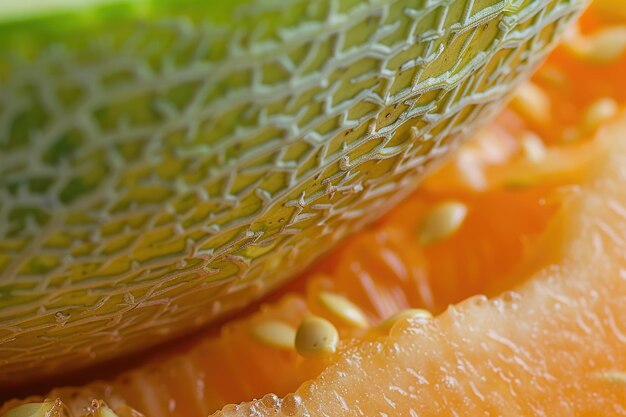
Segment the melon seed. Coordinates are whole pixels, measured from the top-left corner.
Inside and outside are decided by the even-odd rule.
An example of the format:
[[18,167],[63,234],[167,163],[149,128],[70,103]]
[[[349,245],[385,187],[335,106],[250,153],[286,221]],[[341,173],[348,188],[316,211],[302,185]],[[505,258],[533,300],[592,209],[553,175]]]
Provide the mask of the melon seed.
[[343,322],[349,325],[359,328],[366,328],[369,326],[369,322],[362,310],[357,306],[346,298],[338,294],[327,292],[321,292],[318,296],[319,301],[322,306]]
[[251,331],[254,338],[261,343],[273,347],[283,349],[294,349],[294,345],[296,336],[296,330],[291,326],[281,321],[273,320],[267,320],[258,322],[252,326]]
[[527,160],[534,164],[538,164],[542,162],[546,159],[547,153],[546,148],[544,144],[538,136],[533,133],[527,132],[522,135],[521,142],[522,149]]
[[534,83],[530,82],[526,82],[517,89],[511,103],[514,108],[523,115],[529,118],[534,122],[539,124],[544,125],[550,121],[551,107],[550,99],[546,92]]
[[597,64],[609,64],[621,58],[626,50],[626,27],[615,27],[602,30],[588,36],[584,36],[578,32],[571,35],[569,40],[565,43],[575,55],[590,62]]
[[618,110],[618,104],[614,99],[607,97],[596,100],[590,105],[585,114],[583,125],[587,132],[592,132],[617,114]]
[[10,410],[1,417],[56,417],[60,416],[60,401],[46,401],[39,403],[31,403],[23,404]]
[[312,316],[304,319],[297,331],[295,338],[295,347],[299,354],[306,357],[310,357],[330,354],[335,352],[339,339],[339,335],[337,330],[333,324],[327,320],[319,317]]
[[395,323],[405,320],[413,318],[418,319],[429,320],[433,318],[432,312],[424,309],[406,309],[395,314],[388,318],[377,326],[377,330],[381,333],[385,334],[389,332]]
[[418,240],[421,245],[430,245],[438,242],[454,234],[461,226],[464,221],[467,214],[467,208],[463,203],[456,201],[446,201],[435,205],[424,217],[418,227]]
[[101,405],[96,411],[94,414],[94,417],[118,417],[118,416],[115,412],[105,405]]

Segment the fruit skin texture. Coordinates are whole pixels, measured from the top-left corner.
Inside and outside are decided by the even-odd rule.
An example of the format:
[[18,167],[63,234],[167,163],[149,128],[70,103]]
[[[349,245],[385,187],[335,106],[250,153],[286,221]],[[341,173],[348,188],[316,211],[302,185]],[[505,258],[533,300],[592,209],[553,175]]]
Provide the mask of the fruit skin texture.
[[506,93],[543,58],[564,26],[586,3],[581,0],[557,0],[538,2],[380,0],[366,3],[342,1],[314,3],[292,0],[277,10],[249,2],[237,8],[216,11],[216,17],[198,3],[148,7],[111,12],[78,11],[63,20],[51,16],[0,26],[0,236],[0,386],[71,369],[145,347],[205,323],[255,299],[301,269],[341,238],[377,217],[412,190],[428,168],[496,110]]

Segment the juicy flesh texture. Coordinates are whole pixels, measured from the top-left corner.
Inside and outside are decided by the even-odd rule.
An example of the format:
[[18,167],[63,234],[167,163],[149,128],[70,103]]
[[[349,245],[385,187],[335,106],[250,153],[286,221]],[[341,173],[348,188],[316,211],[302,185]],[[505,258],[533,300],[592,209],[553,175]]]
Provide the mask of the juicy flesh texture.
[[[72,415],[80,415],[93,398],[102,398],[113,407],[126,403],[150,416],[202,416],[225,405],[263,396],[267,391],[285,395],[344,355],[350,356],[324,372],[310,395],[306,384],[299,392],[308,405],[329,406],[343,398],[350,407],[346,414],[404,404],[409,397],[420,397],[407,406],[437,414],[448,407],[461,415],[482,407],[506,415],[520,411],[502,404],[554,407],[578,407],[577,416],[588,406],[591,415],[622,405],[615,396],[626,395],[623,386],[590,375],[603,370],[619,371],[626,329],[620,328],[619,307],[625,301],[618,282],[609,281],[603,288],[594,288],[612,275],[609,269],[592,284],[584,279],[587,270],[599,274],[611,264],[591,266],[590,247],[624,248],[617,223],[606,220],[595,225],[581,214],[584,226],[561,229],[550,236],[562,236],[562,231],[587,233],[595,227],[614,237],[613,243],[594,237],[592,246],[583,240],[569,247],[569,261],[542,273],[547,276],[530,282],[507,301],[471,300],[448,310],[435,321],[404,331],[396,327],[390,340],[354,347],[364,333],[336,321],[343,343],[338,355],[318,360],[305,360],[293,352],[265,346],[252,339],[250,329],[256,321],[279,319],[296,326],[308,312],[329,316],[315,301],[320,290],[330,290],[344,294],[361,307],[373,324],[406,307],[422,307],[438,313],[476,293],[494,295],[519,283],[533,271],[559,258],[561,242],[567,239],[537,241],[565,197],[572,195],[571,186],[588,176],[597,144],[584,139],[563,147],[563,136],[593,101],[608,94],[622,104],[626,101],[615,91],[626,91],[621,70],[626,64],[624,58],[605,67],[584,62],[561,47],[533,80],[550,97],[555,117],[541,125],[521,112],[508,109],[416,194],[367,231],[354,236],[315,269],[280,294],[295,290],[306,295],[289,296],[262,309],[260,313],[228,323],[219,335],[202,335],[190,346],[152,356],[134,369],[115,379],[76,389],[59,389],[47,394],[51,398],[61,397],[72,409]],[[430,247],[420,247],[415,240],[415,227],[428,208],[446,198],[462,201],[468,208],[467,220],[451,238]],[[530,163],[522,151],[520,136],[532,131],[550,145],[543,164]],[[586,92],[578,96],[554,81],[555,69],[567,78],[567,85],[580,85]],[[592,32],[601,26],[593,8],[582,22],[583,31]],[[409,381],[406,361],[426,379],[423,387]],[[388,379],[394,382],[388,392],[376,398],[382,383]],[[351,384],[360,381],[363,392],[353,396]],[[295,410],[291,396],[282,405],[284,411]],[[0,415],[19,402],[5,403]],[[367,397],[367,406],[349,401]],[[593,217],[602,220],[605,212],[593,211]],[[466,397],[464,408],[452,408]],[[349,394],[342,396],[341,387],[350,387]],[[265,403],[275,405],[275,397],[267,397]],[[561,107],[575,109],[575,118]],[[479,178],[468,175],[467,164]],[[393,353],[394,342],[403,348]],[[621,206],[612,205],[613,216]],[[349,369],[350,379],[340,376]],[[391,410],[389,416],[403,413]]]
[[597,175],[565,204],[541,243],[555,248],[563,245],[564,256],[561,262],[544,268],[514,292],[508,292],[490,301],[479,296],[452,307],[431,322],[407,320],[396,324],[388,337],[376,342],[363,343],[326,370],[316,380],[301,387],[296,394],[282,400],[269,396],[258,402],[229,407],[214,415],[220,417],[249,415],[254,410],[257,416],[392,415],[414,416],[451,415],[545,416],[558,415],[626,415],[626,378],[626,364],[626,239],[626,115],[605,134],[607,148],[597,162]]

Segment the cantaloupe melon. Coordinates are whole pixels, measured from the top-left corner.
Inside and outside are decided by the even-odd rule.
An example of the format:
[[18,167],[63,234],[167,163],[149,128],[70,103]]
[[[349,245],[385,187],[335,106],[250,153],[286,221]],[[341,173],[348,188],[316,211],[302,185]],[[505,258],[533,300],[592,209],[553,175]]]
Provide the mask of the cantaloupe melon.
[[104,1],[41,0],[0,3],[0,386],[80,366],[151,345],[202,324],[250,302],[299,271],[338,240],[380,215],[413,189],[428,169],[498,108],[504,97],[545,55],[570,19],[585,6],[584,0],[508,0],[236,1],[224,2],[144,0]]
[[[463,410],[476,415],[477,410],[527,415],[559,406],[558,415],[621,415],[626,370],[624,328],[619,318],[625,304],[620,268],[625,266],[626,243],[623,239],[623,139],[626,121],[612,122],[626,102],[623,92],[626,51],[601,65],[573,51],[566,41],[537,72],[531,82],[517,91],[512,105],[458,151],[412,195],[371,227],[350,237],[311,270],[276,295],[221,327],[214,327],[134,360],[83,371],[80,378],[55,377],[48,388],[29,385],[0,393],[0,401],[13,398],[0,407],[0,416],[36,417],[45,411],[74,416],[104,416],[108,409],[120,417],[132,415],[133,408],[149,417],[203,417],[227,404],[265,397],[254,405],[261,410],[282,405],[278,400],[320,374],[365,374],[373,369],[399,369],[398,356],[361,348],[357,356],[350,347],[382,340],[408,317],[414,317],[411,329],[422,331],[402,344],[402,360],[427,379],[418,398],[396,400],[396,415],[408,412],[407,406],[424,415],[450,414],[463,398]],[[343,414],[359,409],[373,415],[387,407],[377,402],[397,393],[401,377],[376,373],[377,377],[367,385],[379,389],[369,397],[342,394],[343,379],[318,378],[314,384],[328,395],[333,389],[348,402],[358,398]],[[329,338],[325,355],[302,357],[296,336],[309,314],[320,315],[335,325],[340,339]],[[600,33],[615,31],[622,25],[599,17],[594,6],[579,24],[589,43]],[[512,361],[500,345],[490,343],[495,333],[508,338],[524,356]],[[447,310],[448,306],[480,293],[494,296],[515,289],[491,304],[480,297]],[[334,400],[322,393],[306,406],[322,409]],[[476,371],[469,377],[453,365],[460,356]],[[548,108],[548,116],[538,125],[534,116],[536,107]],[[460,383],[456,386],[431,386],[452,378]],[[542,105],[533,107],[533,98],[524,95],[533,89]],[[533,384],[507,385],[506,381],[528,380],[530,374]],[[283,408],[294,410],[294,397],[288,396]],[[497,363],[496,374],[482,363]],[[613,102],[612,111],[597,111],[608,103]],[[472,390],[456,389],[467,382]],[[432,322],[426,309],[438,316]],[[520,363],[534,364],[530,367],[515,367]],[[588,250],[603,244],[603,251]],[[247,405],[237,409],[245,415]]]
[[[0,410],[2,417],[44,417],[45,412],[62,417],[132,417],[138,411],[149,417],[203,417],[231,401],[217,416],[285,415],[290,416],[326,415],[337,416],[366,415],[428,416],[525,415],[626,416],[626,330],[619,318],[626,314],[626,240],[626,189],[622,185],[626,178],[626,114],[619,121],[607,123],[596,139],[572,150],[589,158],[569,158],[584,179],[573,180],[566,169],[560,172],[561,185],[541,181],[527,184],[525,191],[501,185],[487,190],[462,189],[464,180],[445,169],[438,172],[427,185],[366,232],[359,233],[338,249],[339,262],[329,268],[328,259],[319,266],[327,268],[327,273],[314,272],[305,277],[306,289],[261,307],[256,313],[229,322],[218,334],[207,332],[186,347],[161,353],[111,380],[92,382],[85,386],[57,388],[43,396],[7,402]],[[325,316],[337,329],[341,340],[321,358],[300,355],[296,335],[311,314]],[[444,240],[422,246],[417,239],[426,230],[421,226],[452,199],[467,209],[467,216],[452,230]],[[519,242],[537,251],[544,266],[521,282],[511,283],[503,270],[529,261],[528,251],[519,259]],[[424,310],[407,310],[389,319],[389,315],[411,306],[431,307],[436,313],[446,301],[490,290],[495,282],[510,290],[489,301],[481,295],[448,308],[434,318]],[[493,124],[476,138],[478,143],[506,146],[517,133],[513,123]],[[528,171],[543,171],[516,148],[495,163],[504,171],[515,172],[519,162],[526,160]],[[572,144],[545,148],[547,161]],[[236,406],[243,398],[260,399]],[[579,183],[562,191],[562,184]],[[514,140],[523,146],[524,135]],[[473,282],[472,272],[483,278]],[[91,377],[103,377],[97,371]]]

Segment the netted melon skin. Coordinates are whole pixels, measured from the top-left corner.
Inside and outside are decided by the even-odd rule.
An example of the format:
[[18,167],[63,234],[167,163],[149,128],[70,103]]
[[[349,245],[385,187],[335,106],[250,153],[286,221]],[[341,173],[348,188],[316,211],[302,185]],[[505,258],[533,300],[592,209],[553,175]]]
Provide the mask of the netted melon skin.
[[[416,187],[424,173],[495,111],[516,82],[526,77],[548,51],[565,26],[584,6],[584,0],[519,1],[439,0],[306,1],[292,0],[277,8],[248,3],[235,14],[242,23],[223,26],[203,21],[201,14],[138,20],[84,36],[11,38],[0,53],[0,386],[73,369],[146,347],[206,323],[255,299],[302,269],[341,238],[367,224]],[[281,30],[267,24],[281,19]]]

